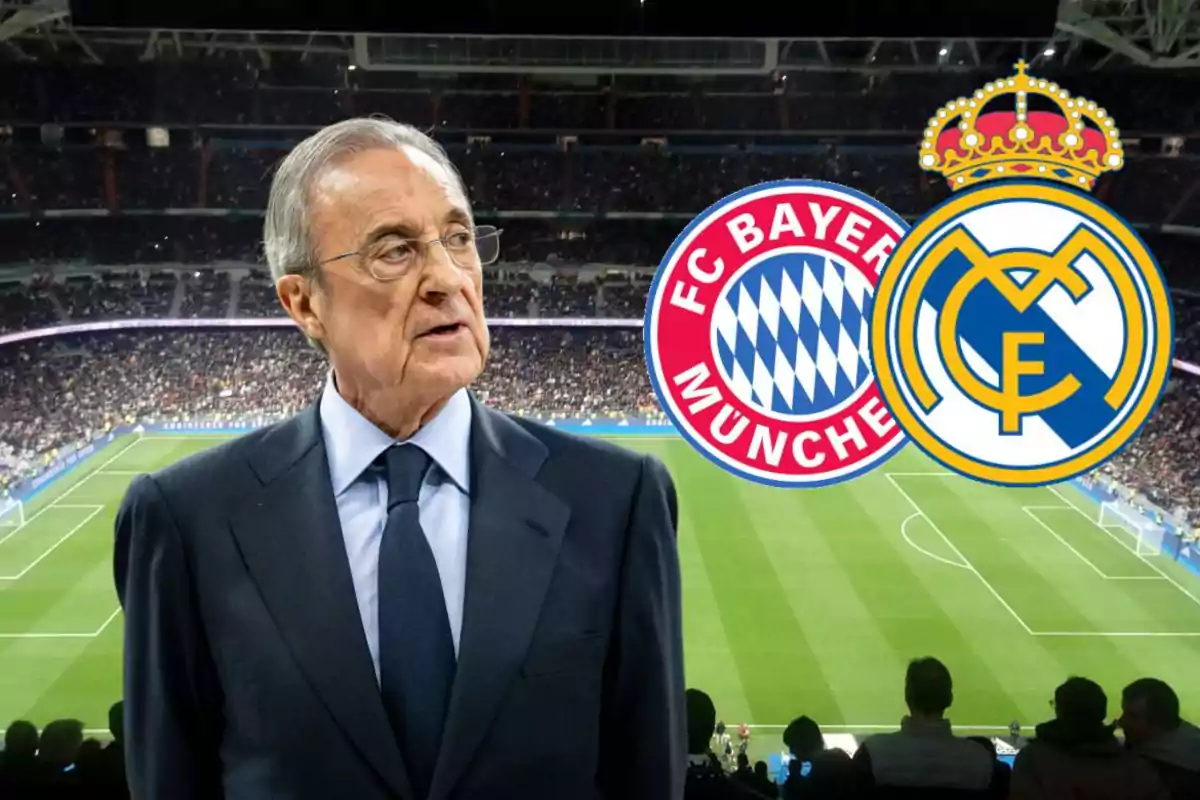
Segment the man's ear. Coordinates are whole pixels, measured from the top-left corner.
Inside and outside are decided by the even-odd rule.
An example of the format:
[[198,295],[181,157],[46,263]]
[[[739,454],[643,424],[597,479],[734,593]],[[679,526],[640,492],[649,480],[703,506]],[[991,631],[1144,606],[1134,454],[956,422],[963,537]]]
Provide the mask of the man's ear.
[[304,276],[289,274],[278,279],[275,286],[277,295],[284,309],[310,340],[319,340],[323,338],[324,330],[319,313],[321,302],[317,296],[319,289],[316,285],[316,281]]

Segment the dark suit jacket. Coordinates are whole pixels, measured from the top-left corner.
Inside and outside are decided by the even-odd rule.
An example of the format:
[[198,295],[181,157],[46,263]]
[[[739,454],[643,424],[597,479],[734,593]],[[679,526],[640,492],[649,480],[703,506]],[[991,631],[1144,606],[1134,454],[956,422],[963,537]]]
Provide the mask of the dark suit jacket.
[[[317,407],[296,417],[214,448],[131,483],[116,522],[116,585],[125,613],[124,688],[127,773],[132,797],[154,800],[201,798],[414,798],[377,686],[360,619],[332,492]],[[471,502],[465,606],[458,668],[430,798],[603,798],[673,800],[682,794],[686,749],[675,490],[661,462],[611,445],[503,415],[473,401]]]

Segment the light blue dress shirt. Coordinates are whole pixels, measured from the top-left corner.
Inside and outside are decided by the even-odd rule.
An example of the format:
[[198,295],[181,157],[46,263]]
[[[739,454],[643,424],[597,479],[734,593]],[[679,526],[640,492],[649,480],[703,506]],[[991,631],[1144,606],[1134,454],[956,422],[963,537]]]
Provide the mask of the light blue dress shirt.
[[[337,392],[331,373],[321,398],[319,411],[332,485],[361,619],[378,680],[379,670],[378,599],[378,565],[380,545],[386,521],[388,488],[384,471],[367,469],[386,448],[398,443],[360,414]],[[471,405],[465,388],[454,394],[436,417],[405,442],[422,448],[437,466],[430,469],[421,488],[418,501],[420,522],[437,562],[456,654],[459,648],[465,587],[469,513],[469,468]]]

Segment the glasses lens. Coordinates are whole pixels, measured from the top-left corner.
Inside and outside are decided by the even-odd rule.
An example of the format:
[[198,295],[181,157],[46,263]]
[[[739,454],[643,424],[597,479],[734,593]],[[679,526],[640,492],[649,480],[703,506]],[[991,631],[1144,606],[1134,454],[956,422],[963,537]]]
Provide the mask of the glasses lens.
[[499,258],[499,237],[500,231],[495,226],[478,226],[475,230],[475,245],[482,265],[490,265]]

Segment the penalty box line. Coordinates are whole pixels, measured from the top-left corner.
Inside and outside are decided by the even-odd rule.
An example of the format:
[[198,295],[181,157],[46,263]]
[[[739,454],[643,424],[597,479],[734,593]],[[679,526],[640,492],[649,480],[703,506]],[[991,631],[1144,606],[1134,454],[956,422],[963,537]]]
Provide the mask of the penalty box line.
[[92,639],[100,637],[121,612],[121,608],[117,607],[109,616],[96,630],[91,632],[53,633],[26,632],[18,633],[0,633],[0,640],[21,639]]
[[[27,527],[35,520],[48,511],[54,508],[81,508],[85,507],[61,502],[76,491],[85,483],[98,474],[103,474],[106,468],[115,462],[141,442],[143,438],[139,437],[121,449],[114,455],[100,464],[93,470],[77,480],[74,484],[67,488],[52,501],[27,518],[24,523],[18,526],[0,539],[0,545]],[[87,504],[88,508],[96,507]]]
[[1106,528],[1080,508],[1065,495],[1053,486],[1048,486],[1049,491],[1076,511],[1093,525],[1111,537],[1160,576],[1171,584],[1194,603],[1200,606],[1200,599],[1177,581],[1168,575],[1159,567],[1145,556],[1137,553],[1111,531]]
[[24,523],[0,539],[0,545],[12,538],[17,533],[27,528],[32,522],[51,509],[62,508],[81,510],[90,509],[90,513],[61,537],[49,546],[46,550],[23,569],[15,575],[0,575],[0,581],[13,581],[20,580],[60,546],[72,537],[105,508],[104,504],[71,504],[62,502],[89,480],[99,474],[103,474],[105,468],[116,461],[141,442],[141,438],[137,438],[65,490],[51,502],[26,519]]
[[1101,579],[1111,581],[1127,581],[1150,580],[1159,581],[1163,580],[1163,576],[1159,575],[1121,576],[1108,575],[1079,551],[1037,514],[1038,511],[1056,510],[1061,511],[1077,511],[1069,505],[1061,505],[1059,506],[1023,506],[1022,510],[1041,527],[1049,533],[1066,548],[1097,574]]
[[59,547],[73,536],[104,509],[104,505],[98,505],[77,524],[52,544],[40,555],[18,573],[14,575],[0,575],[0,581],[16,581],[22,578]]
[[[104,504],[75,504],[61,502],[97,474],[102,474],[107,466],[114,463],[141,442],[144,438],[138,437],[75,482],[51,502],[26,519],[24,523],[0,539],[1,545],[52,508],[62,508],[91,511],[87,516],[51,545],[31,563],[15,575],[0,576],[1,582],[11,582],[21,579],[59,547],[73,536],[105,508]],[[15,639],[87,639],[99,637],[120,612],[119,606],[99,628],[92,632],[52,633],[25,632],[19,633],[0,633],[0,640]]]
[[[944,471],[940,472],[910,472],[884,473],[888,480],[913,508],[947,544],[963,563],[953,566],[962,566],[972,572],[1029,635],[1037,637],[1058,638],[1191,638],[1200,637],[1200,632],[1152,632],[1130,631],[1111,632],[1099,631],[1033,631],[1000,594],[962,553],[921,507],[896,481],[895,477],[954,477],[955,473]],[[1053,487],[1047,487],[1063,502],[1091,521],[1089,516]],[[1142,557],[1145,563],[1190,597],[1189,593],[1149,561]],[[911,521],[912,515],[904,523]]]
[[884,476],[912,507],[943,540],[961,562],[962,566],[973,574],[1023,629],[1027,633],[1031,635],[1035,633],[1003,597],[965,556],[953,542],[930,517],[924,510],[902,487],[896,477],[945,477],[954,474],[947,472],[921,473],[895,473],[887,472]]

